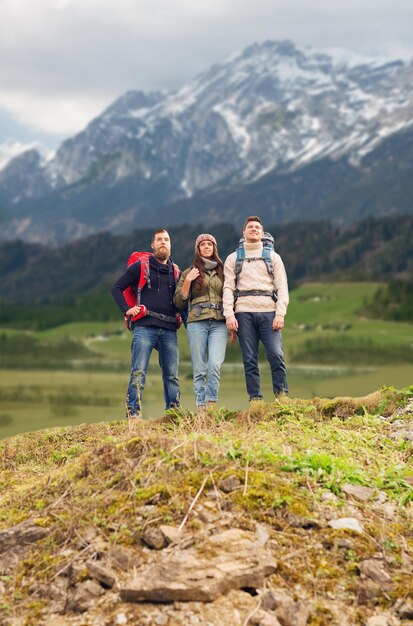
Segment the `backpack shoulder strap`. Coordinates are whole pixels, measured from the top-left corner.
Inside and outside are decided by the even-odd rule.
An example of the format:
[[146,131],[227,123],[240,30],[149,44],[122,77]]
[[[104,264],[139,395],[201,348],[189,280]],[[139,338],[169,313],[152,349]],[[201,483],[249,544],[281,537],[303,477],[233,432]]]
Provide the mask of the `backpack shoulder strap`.
[[237,288],[239,277],[240,271],[241,273],[243,263],[245,259],[245,250],[244,246],[245,240],[243,236],[239,241],[236,249],[235,270],[235,290]]
[[141,302],[141,294],[146,284],[150,290],[151,286],[150,273],[150,268],[149,261],[151,254],[149,253],[138,253],[137,255],[138,257],[135,262],[138,261],[140,262],[140,273],[138,282],[135,289],[137,298],[136,303],[139,306]]
[[141,270],[139,279],[137,287],[137,297],[138,295],[137,303],[139,306],[140,302],[140,296],[143,289],[146,285],[151,289],[150,272],[149,261],[149,257],[140,260],[141,266]]
[[181,272],[177,264],[175,263],[173,263],[173,267],[174,279],[176,285],[181,275]]
[[264,232],[262,239],[263,247],[262,253],[262,257],[266,265],[267,271],[269,275],[273,276],[274,270],[272,261],[271,256],[271,252],[274,251],[274,239],[270,233]]

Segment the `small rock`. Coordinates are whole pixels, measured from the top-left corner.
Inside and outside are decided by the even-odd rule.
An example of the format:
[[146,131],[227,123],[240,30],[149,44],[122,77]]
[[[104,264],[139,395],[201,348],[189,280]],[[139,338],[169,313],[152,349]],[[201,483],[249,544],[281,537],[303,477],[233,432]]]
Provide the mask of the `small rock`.
[[83,568],[83,564],[75,562],[69,562],[68,564],[62,567],[60,563],[58,567],[56,572],[59,576],[65,577],[68,579],[77,579],[78,575],[82,572]]
[[375,501],[380,504],[384,504],[388,499],[388,497],[386,493],[382,491],[379,491],[376,496]]
[[36,523],[36,520],[30,519],[15,526],[0,532],[0,553],[7,551],[16,547],[20,547],[26,544],[30,544],[41,540],[49,534],[50,530]]
[[203,504],[204,507],[209,509],[212,510],[216,511],[217,509],[217,504],[216,502],[212,502],[208,500],[205,500]]
[[275,614],[283,626],[306,626],[309,618],[310,612],[307,606],[303,602],[299,601],[297,602],[293,602],[287,605],[278,608],[275,612]]
[[262,603],[261,605],[264,610],[274,610],[281,606],[286,606],[291,604],[294,602],[292,597],[288,593],[283,590],[271,590],[266,593],[263,597]]
[[411,601],[407,601],[409,602],[406,602],[400,606],[397,612],[400,618],[404,620],[405,619],[413,619],[413,602]]
[[159,550],[166,547],[167,543],[164,535],[159,528],[155,527],[150,527],[145,530],[143,536],[143,540],[149,548]]
[[265,610],[270,611],[274,611],[277,619],[283,626],[306,626],[310,613],[308,607],[301,601],[295,602],[291,596],[288,593],[281,589],[271,590],[264,595],[261,606]]
[[259,626],[260,623],[265,614],[265,612],[261,610],[258,610],[252,614],[249,619],[248,624],[252,626]]
[[92,604],[95,599],[104,593],[102,587],[96,582],[92,580],[87,580],[87,581],[80,583],[76,586],[75,590],[68,602],[68,609],[77,612],[85,612]]
[[338,497],[330,491],[325,491],[324,493],[323,491],[321,498],[324,502],[333,503],[337,502],[338,501]]
[[109,588],[115,587],[116,582],[116,578],[114,572],[108,568],[95,561],[89,561],[86,563],[86,567],[90,575],[104,585]]
[[167,544],[168,545],[172,544],[177,543],[182,539],[183,533],[177,527],[166,525],[161,525],[159,528]]
[[169,619],[168,615],[164,614],[160,614],[154,619],[154,623],[158,626],[164,626],[168,623]]
[[362,533],[365,531],[358,519],[354,518],[339,518],[328,521],[328,525],[334,529],[339,530],[351,530],[355,532]]
[[346,538],[340,538],[338,542],[338,547],[342,549],[353,549],[354,545],[353,541],[350,540]]
[[253,613],[249,619],[248,624],[251,624],[251,626],[281,626],[279,621],[274,614],[269,613],[261,609],[260,609]]
[[233,510],[234,506],[232,501],[228,499],[227,499],[221,502],[221,510],[225,512],[230,512]]
[[0,575],[4,576],[12,574],[17,567],[20,561],[24,556],[26,548],[22,547],[20,548],[16,547],[16,548],[7,551],[0,556]]
[[125,626],[128,622],[128,620],[126,614],[122,612],[123,613],[118,613],[115,617],[113,622],[114,626]]
[[212,524],[218,520],[219,519],[219,515],[215,513],[209,512],[211,511],[200,510],[198,514],[198,517],[203,523],[208,524]]
[[123,571],[139,566],[141,562],[140,556],[133,550],[124,546],[114,545],[110,550],[107,555],[109,562],[112,567],[118,568]]
[[389,624],[388,617],[384,615],[376,615],[367,619],[366,624],[366,626],[389,626]]
[[84,548],[91,544],[94,541],[98,534],[95,528],[91,527],[87,527],[80,537],[78,542],[77,543],[77,547],[80,549]]
[[357,604],[359,605],[378,604],[378,599],[382,594],[382,590],[381,586],[368,579],[360,581],[357,593]]
[[317,529],[320,528],[320,524],[315,520],[307,517],[291,514],[289,514],[287,518],[290,525],[294,528],[298,528],[309,529],[313,528]]
[[205,490],[205,496],[209,499],[215,500],[220,498],[218,497],[220,497],[218,492],[215,489]]
[[348,495],[353,497],[357,500],[362,502],[366,502],[372,497],[374,493],[374,489],[365,486],[347,483],[342,486],[342,491]]
[[281,626],[280,622],[275,615],[273,615],[269,613],[265,613],[258,623],[258,626]]
[[387,517],[391,518],[395,516],[396,510],[396,505],[391,502],[387,502],[382,506],[381,510]]
[[261,524],[257,524],[256,529],[257,541],[257,545],[264,547],[270,538],[270,534],[268,530],[265,526]]
[[240,480],[235,476],[231,475],[222,480],[219,484],[219,488],[226,493],[229,493],[235,490],[240,488],[241,484]]
[[387,572],[384,569],[379,561],[373,559],[369,559],[360,563],[359,566],[360,573],[364,575],[372,580],[377,583],[382,584],[391,582],[391,578]]

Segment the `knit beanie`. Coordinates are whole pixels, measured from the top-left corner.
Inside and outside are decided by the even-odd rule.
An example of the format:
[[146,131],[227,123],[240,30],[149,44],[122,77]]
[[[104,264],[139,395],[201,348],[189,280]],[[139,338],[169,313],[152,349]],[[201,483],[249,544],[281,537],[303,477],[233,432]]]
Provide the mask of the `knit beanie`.
[[203,241],[208,241],[212,242],[216,247],[217,245],[216,239],[211,235],[209,234],[200,234],[197,238],[195,244],[195,253],[197,250],[197,248],[199,244]]

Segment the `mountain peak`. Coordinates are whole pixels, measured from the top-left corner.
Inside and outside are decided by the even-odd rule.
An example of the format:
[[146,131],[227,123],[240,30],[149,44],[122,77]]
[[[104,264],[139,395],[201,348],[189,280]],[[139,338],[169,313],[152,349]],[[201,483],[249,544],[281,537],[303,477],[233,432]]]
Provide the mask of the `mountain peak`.
[[[99,201],[109,208],[103,220],[98,220],[99,228],[118,229],[143,213],[146,220],[152,220],[150,212],[197,195],[240,187],[261,179],[271,171],[284,175],[324,159],[336,161],[343,158],[348,167],[359,167],[363,158],[387,138],[411,127],[413,106],[413,65],[396,60],[367,57],[341,50],[301,47],[287,39],[255,43],[211,68],[177,91],[144,93],[138,90],[130,90],[118,98],[80,133],[64,142],[54,157],[41,167],[33,161],[33,173],[48,184],[25,185],[21,176],[12,184],[0,175],[2,198],[12,203],[30,200],[41,192],[61,194],[61,205],[71,217],[77,211],[77,219],[93,222],[89,215],[100,214]],[[27,171],[28,155],[24,160],[22,171]]]
[[102,114],[102,116],[122,115],[130,113],[132,111],[139,110],[143,108],[149,108],[157,104],[162,98],[164,94],[160,91],[146,93],[139,90],[130,90],[115,100],[110,106],[106,108]]

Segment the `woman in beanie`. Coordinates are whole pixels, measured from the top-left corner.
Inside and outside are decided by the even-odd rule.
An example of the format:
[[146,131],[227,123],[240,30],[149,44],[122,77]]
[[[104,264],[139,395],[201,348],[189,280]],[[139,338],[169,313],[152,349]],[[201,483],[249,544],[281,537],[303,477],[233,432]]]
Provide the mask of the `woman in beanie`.
[[175,292],[174,301],[178,309],[188,309],[187,332],[191,355],[193,370],[193,381],[196,404],[199,413],[204,413],[207,408],[213,408],[217,402],[220,379],[220,369],[225,357],[227,338],[227,332],[222,304],[223,288],[223,263],[219,256],[215,238],[209,234],[202,234],[197,237],[195,244],[195,257],[191,266],[182,273]]

